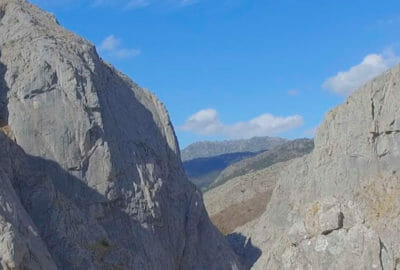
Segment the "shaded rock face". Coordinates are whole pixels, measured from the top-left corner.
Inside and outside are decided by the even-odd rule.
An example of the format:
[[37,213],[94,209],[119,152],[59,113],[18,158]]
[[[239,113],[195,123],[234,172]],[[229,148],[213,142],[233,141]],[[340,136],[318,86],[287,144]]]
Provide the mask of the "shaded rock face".
[[[17,156],[20,162],[23,160],[23,154],[21,157],[21,152],[14,149],[10,149],[13,143],[0,131],[0,185],[1,183],[0,193],[0,269],[21,269],[28,266],[31,269],[56,269],[56,266],[48,250],[46,245],[39,235],[39,232],[31,218],[25,210],[23,205],[15,191],[11,183],[13,182],[13,171],[12,166],[14,165],[10,159],[11,154]],[[20,164],[14,164],[17,166]]]
[[396,66],[372,81],[348,98],[345,103],[329,112],[317,132],[315,139],[315,150],[309,155],[291,162],[281,173],[266,211],[259,219],[236,230],[241,233],[253,238],[251,243],[262,250],[262,255],[254,265],[254,269],[400,269],[400,263],[400,111],[400,66]]
[[239,262],[221,235],[211,224],[204,208],[200,192],[186,179],[181,165],[178,145],[167,113],[162,103],[154,96],[102,61],[90,43],[60,27],[52,16],[21,0],[0,0],[0,127],[2,131],[0,138],[0,180],[2,184],[0,203],[0,249],[0,263],[4,269],[231,269],[240,269]]

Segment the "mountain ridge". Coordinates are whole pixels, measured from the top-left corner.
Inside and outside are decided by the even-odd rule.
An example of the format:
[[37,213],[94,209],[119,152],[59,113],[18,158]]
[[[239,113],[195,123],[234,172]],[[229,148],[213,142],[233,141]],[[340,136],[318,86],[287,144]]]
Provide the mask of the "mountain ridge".
[[288,141],[282,144],[277,146],[269,151],[265,151],[231,164],[222,171],[210,186],[210,188],[213,188],[224,183],[230,179],[247,174],[248,173],[266,168],[276,163],[283,162],[302,156],[311,152],[314,146],[313,140],[304,138],[302,139],[297,139]]
[[[143,89],[101,59],[91,43],[59,26],[55,18],[24,0],[0,0],[0,126],[8,135],[0,135],[0,180],[10,195],[0,198],[0,236],[1,266],[5,269],[218,269],[242,269],[240,262],[223,238],[210,222],[202,201],[202,195],[187,179],[183,170],[175,134],[164,105],[151,93]],[[9,211],[8,205],[16,211]]]
[[182,161],[186,161],[198,158],[203,158],[225,154],[231,153],[248,152],[258,152],[263,151],[274,148],[276,146],[281,144],[287,140],[282,138],[276,137],[267,137],[255,137],[248,139],[231,140],[217,141],[204,141],[196,142],[184,148],[181,153]]

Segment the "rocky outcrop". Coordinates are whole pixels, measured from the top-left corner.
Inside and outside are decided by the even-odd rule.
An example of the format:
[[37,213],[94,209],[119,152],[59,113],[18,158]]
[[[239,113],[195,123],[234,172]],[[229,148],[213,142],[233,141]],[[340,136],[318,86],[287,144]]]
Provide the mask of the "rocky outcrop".
[[59,26],[53,16],[22,0],[0,0],[0,127],[3,133],[0,137],[0,179],[2,186],[0,193],[0,263],[4,269],[239,269],[239,262],[223,238],[210,222],[203,205],[201,194],[185,177],[180,160],[179,150],[172,126],[164,106],[154,95],[140,87],[99,58],[93,45]]
[[400,66],[396,66],[351,95],[344,104],[334,109],[327,114],[315,137],[315,150],[309,155],[291,162],[281,173],[266,211],[256,220],[236,230],[236,232],[251,238],[253,244],[261,249],[262,254],[255,264],[253,269],[400,269],[400,175]]

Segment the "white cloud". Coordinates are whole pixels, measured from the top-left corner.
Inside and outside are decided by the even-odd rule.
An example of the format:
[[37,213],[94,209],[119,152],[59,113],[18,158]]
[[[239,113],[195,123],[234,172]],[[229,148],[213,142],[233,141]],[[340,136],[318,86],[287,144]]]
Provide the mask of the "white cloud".
[[105,54],[105,55],[119,60],[123,60],[131,58],[136,56],[140,54],[140,50],[136,49],[122,48],[121,45],[121,40],[117,38],[113,35],[110,35],[104,39],[98,47],[99,52]]
[[359,64],[352,67],[348,70],[339,72],[334,76],[327,79],[323,84],[323,88],[328,89],[337,94],[344,95],[348,95],[363,85],[367,82],[391,67],[398,62],[399,58],[391,51],[388,51],[382,54],[370,54],[366,56]]
[[396,24],[400,22],[400,15],[396,15],[394,16],[381,19],[380,18],[377,22],[377,24],[380,26],[387,27],[385,26]]
[[239,122],[232,124],[225,124],[221,122],[218,113],[215,109],[206,109],[198,112],[189,117],[183,125],[179,127],[180,130],[188,132],[192,132],[199,135],[221,135],[228,138],[250,138],[256,136],[260,136],[275,135],[295,128],[303,125],[304,121],[302,116],[296,115],[285,117],[278,117],[271,114],[264,114],[245,122]]
[[181,6],[185,6],[194,4],[200,1],[198,0],[180,0],[179,3]]
[[151,4],[151,1],[149,0],[132,0],[128,2],[125,7],[127,9],[133,9],[145,7]]
[[118,39],[113,35],[110,35],[104,39],[100,45],[99,48],[100,51],[111,51],[117,49],[120,45],[121,41]]
[[169,1],[161,0],[128,0],[130,1],[122,0],[92,0],[92,6],[100,7],[101,6],[108,6],[121,7],[128,10],[131,9],[137,9],[146,7],[152,5],[164,5],[181,7],[191,5],[195,3],[199,2],[199,0],[167,0]]
[[50,0],[31,0],[31,2],[42,7],[53,7],[74,8],[78,7],[83,8],[87,7],[96,8],[118,8],[124,10],[131,10],[144,8],[152,6],[164,8],[167,10],[172,7],[175,8],[183,8],[200,2],[202,0],[56,0],[58,1]]
[[290,89],[292,90],[288,90],[287,93],[288,95],[293,96],[297,96],[299,93],[299,91],[295,89]]

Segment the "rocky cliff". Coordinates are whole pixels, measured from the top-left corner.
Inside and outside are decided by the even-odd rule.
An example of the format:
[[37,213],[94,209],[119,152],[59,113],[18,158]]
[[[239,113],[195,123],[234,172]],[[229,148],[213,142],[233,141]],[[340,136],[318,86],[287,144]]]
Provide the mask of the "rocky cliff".
[[254,265],[254,269],[400,269],[400,66],[397,66],[367,84],[348,98],[344,104],[334,109],[327,114],[315,137],[315,149],[311,154],[290,163],[281,173],[266,211],[256,220],[236,230],[237,233],[246,235],[254,245],[261,249],[261,253]]
[[0,262],[3,269],[241,269],[237,259],[220,234],[211,224],[203,205],[201,194],[185,177],[180,160],[179,150],[171,123],[163,104],[153,95],[101,60],[92,44],[59,26],[55,18],[23,0],[0,0],[0,146]]

